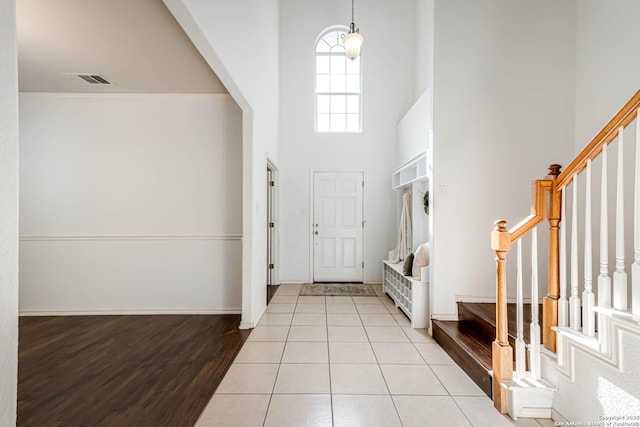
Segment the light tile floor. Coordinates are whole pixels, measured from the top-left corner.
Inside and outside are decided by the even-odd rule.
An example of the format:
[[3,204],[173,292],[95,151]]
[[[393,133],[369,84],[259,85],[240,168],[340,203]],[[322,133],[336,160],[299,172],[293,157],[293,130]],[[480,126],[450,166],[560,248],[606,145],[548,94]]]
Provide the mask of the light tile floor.
[[520,419],[516,422],[498,413],[484,394],[424,330],[411,329],[407,319],[377,285],[378,297],[298,297],[301,285],[281,285],[273,298],[257,327],[253,330],[215,394],[197,422],[196,426],[268,427],[333,426],[337,427],[450,426],[511,426],[537,427],[554,425],[551,420]]

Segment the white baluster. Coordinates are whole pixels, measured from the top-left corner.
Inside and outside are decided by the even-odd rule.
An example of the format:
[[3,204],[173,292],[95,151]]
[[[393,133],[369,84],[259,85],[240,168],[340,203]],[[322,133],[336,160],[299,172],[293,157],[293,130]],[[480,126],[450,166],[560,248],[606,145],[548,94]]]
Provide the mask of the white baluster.
[[634,220],[634,262],[632,265],[632,312],[636,315],[640,315],[640,110],[638,110],[638,116],[636,119],[636,146],[635,169],[635,197]]
[[524,314],[523,299],[522,259],[522,239],[517,240],[517,337],[515,342],[516,360],[516,373],[519,378],[524,378],[526,369],[526,346],[523,337],[524,320],[523,319]]
[[587,160],[586,173],[585,200],[585,233],[584,242],[585,246],[584,255],[584,289],[582,297],[583,307],[583,313],[582,317],[583,325],[583,333],[590,337],[595,336],[595,313],[593,310],[595,303],[595,297],[592,288],[592,235],[591,212],[591,159]]
[[616,269],[613,275],[613,305],[615,309],[627,311],[627,275],[625,271],[624,258],[624,205],[623,172],[623,128],[618,129],[618,156],[617,179],[616,227]]
[[608,144],[605,144],[602,149],[602,173],[601,182],[600,231],[600,274],[598,277],[598,307],[611,307],[611,279],[608,273],[608,211],[607,168],[607,158]]
[[540,340],[541,333],[538,318],[538,262],[537,239],[537,227],[532,230],[532,261],[531,292],[531,316],[530,335],[529,356],[531,377],[534,379],[540,379],[541,358],[540,353]]
[[571,289],[571,294],[569,302],[570,308],[570,327],[575,330],[579,330],[581,326],[581,318],[578,277],[578,234],[577,227],[578,223],[577,218],[577,195],[578,191],[577,179],[577,175],[574,175],[572,181],[573,185],[572,222],[571,251],[571,275],[570,279]]
[[569,309],[567,295],[567,267],[566,230],[567,226],[566,221],[566,188],[563,188],[562,191],[560,232],[559,253],[560,258],[559,263],[559,276],[560,292],[558,308],[558,322],[559,326],[565,327],[569,325],[568,317],[569,319]]

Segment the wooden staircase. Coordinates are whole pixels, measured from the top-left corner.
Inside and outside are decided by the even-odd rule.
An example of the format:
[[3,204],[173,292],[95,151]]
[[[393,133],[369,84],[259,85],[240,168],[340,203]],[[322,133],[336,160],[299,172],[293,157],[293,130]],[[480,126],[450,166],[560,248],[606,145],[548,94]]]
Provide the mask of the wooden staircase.
[[[458,321],[447,321],[433,320],[433,337],[448,354],[487,395],[492,398],[492,344],[496,337],[496,303],[470,303],[458,302]],[[509,342],[514,347],[517,327],[516,318],[516,304],[508,304],[509,334]],[[524,319],[525,325],[531,321],[531,309],[530,304],[524,304]],[[524,342],[529,343],[529,328],[524,328]],[[542,311],[540,306],[540,316]]]

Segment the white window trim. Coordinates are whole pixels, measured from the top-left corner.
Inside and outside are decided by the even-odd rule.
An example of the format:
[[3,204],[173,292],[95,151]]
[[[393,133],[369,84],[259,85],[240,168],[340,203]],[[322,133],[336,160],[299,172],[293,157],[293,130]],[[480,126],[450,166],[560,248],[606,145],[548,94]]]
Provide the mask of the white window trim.
[[[360,92],[317,92],[317,63],[316,58],[319,56],[325,56],[329,57],[336,56],[336,53],[330,52],[317,52],[317,48],[318,44],[325,35],[333,31],[348,33],[349,28],[341,25],[336,25],[325,28],[317,37],[314,46],[314,131],[315,133],[324,134],[355,134],[362,133],[363,125],[362,121],[363,105],[363,93],[362,89],[363,83],[362,61],[360,64],[358,76],[359,76]],[[358,130],[318,130],[318,96],[323,95],[357,95],[359,98],[358,123]]]

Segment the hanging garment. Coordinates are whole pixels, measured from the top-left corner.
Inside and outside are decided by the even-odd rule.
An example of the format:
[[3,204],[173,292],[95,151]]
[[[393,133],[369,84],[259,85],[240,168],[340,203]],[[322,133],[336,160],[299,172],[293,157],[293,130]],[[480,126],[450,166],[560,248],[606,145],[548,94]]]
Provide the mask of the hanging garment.
[[402,211],[400,219],[400,225],[398,245],[396,249],[397,251],[397,258],[392,262],[398,263],[404,260],[412,251],[412,225],[411,212],[412,198],[410,192],[404,192],[402,200]]

